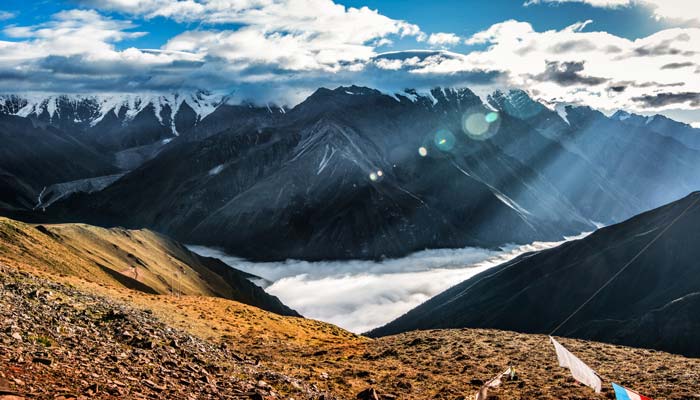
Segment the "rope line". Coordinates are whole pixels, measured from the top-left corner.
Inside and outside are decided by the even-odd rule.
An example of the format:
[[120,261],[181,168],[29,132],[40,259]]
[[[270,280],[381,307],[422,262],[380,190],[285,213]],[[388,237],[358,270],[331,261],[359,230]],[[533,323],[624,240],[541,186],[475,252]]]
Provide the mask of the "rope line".
[[616,273],[595,292],[582,304],[563,321],[552,330],[547,336],[551,336],[559,329],[563,326],[574,316],[579,312],[615,279],[634,262],[649,248],[663,235],[695,205],[700,201],[700,196],[699,196],[677,216],[657,235],[646,245],[631,259]]

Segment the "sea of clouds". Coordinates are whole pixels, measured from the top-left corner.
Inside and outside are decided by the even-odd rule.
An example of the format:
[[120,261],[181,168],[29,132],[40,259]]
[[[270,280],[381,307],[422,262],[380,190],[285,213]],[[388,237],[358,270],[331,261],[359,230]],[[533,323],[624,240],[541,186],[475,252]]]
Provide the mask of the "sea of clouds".
[[[528,252],[541,250],[556,246],[563,242],[538,242],[521,246],[508,246],[500,250],[474,248],[427,250],[418,252],[402,258],[379,261],[360,260],[311,262],[295,260],[279,262],[252,262],[229,255],[219,250],[201,246],[188,246],[191,250],[201,255],[218,258],[235,268],[264,278],[255,282],[264,287],[267,292],[278,297],[286,304],[306,317],[329,322],[354,332],[359,333],[384,325],[437,294],[481,272]],[[583,235],[565,240],[580,239]]]

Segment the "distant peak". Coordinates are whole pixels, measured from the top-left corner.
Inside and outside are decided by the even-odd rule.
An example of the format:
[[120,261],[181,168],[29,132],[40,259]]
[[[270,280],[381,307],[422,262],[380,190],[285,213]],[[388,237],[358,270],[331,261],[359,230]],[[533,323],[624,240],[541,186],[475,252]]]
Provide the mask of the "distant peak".
[[520,119],[525,119],[530,118],[548,109],[544,105],[536,101],[526,92],[520,89],[510,89],[506,91],[497,90],[487,97],[488,103],[493,107],[507,114]]

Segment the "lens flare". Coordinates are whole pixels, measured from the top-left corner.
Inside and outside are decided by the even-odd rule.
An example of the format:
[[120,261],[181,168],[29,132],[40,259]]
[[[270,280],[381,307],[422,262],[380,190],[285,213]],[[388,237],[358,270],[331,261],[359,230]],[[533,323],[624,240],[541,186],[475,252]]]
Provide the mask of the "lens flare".
[[489,110],[484,107],[475,107],[463,114],[462,121],[462,131],[472,139],[477,140],[486,140],[494,136],[499,130],[501,122],[501,115],[496,111]]
[[442,151],[449,151],[453,149],[455,145],[456,139],[454,135],[448,129],[442,129],[436,132],[434,139],[434,142],[437,148]]
[[489,128],[489,124],[486,119],[484,115],[480,113],[475,113],[470,115],[469,115],[465,121],[464,127],[469,134],[477,136],[482,135],[487,132]]
[[420,147],[418,150],[419,155],[422,157],[426,157],[428,154],[428,152],[426,148],[424,147]]

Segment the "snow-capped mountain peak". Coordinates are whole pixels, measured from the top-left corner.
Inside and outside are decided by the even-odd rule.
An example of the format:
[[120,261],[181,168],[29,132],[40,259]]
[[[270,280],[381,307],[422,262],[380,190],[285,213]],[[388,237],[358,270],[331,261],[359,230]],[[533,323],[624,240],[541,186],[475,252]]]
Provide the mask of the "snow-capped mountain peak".
[[167,94],[155,94],[151,93],[137,94],[83,94],[61,95],[48,94],[0,95],[0,112],[7,114],[44,120],[49,123],[54,123],[59,119],[88,127],[94,127],[102,121],[111,113],[116,117],[123,116],[124,123],[128,123],[141,113],[150,108],[160,124],[171,129],[174,136],[179,134],[175,125],[175,117],[183,105],[187,104],[195,113],[196,121],[200,121],[210,114],[226,101],[226,96],[201,90],[192,92],[175,92]]

